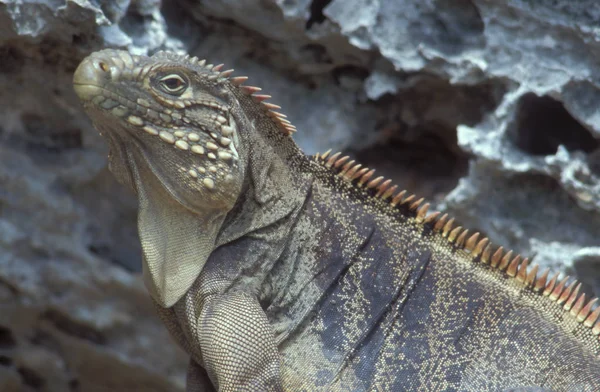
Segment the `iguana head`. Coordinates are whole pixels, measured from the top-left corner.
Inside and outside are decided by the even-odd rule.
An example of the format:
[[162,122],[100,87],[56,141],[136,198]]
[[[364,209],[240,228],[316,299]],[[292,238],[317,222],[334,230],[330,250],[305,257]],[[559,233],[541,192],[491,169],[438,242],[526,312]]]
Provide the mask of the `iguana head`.
[[154,299],[164,306],[171,306],[185,293],[199,274],[214,245],[220,226],[240,195],[244,182],[249,153],[241,141],[243,132],[250,133],[255,124],[236,96],[242,87],[237,87],[247,78],[229,78],[229,73],[195,58],[162,52],[149,57],[131,55],[125,51],[103,50],[85,58],[74,73],[74,87],[94,125],[108,141],[110,148],[110,169],[120,181],[132,187],[137,193],[140,206],[138,225],[145,261],[144,270],[145,282]]
[[[240,161],[236,120],[230,111],[232,98],[228,89],[216,82],[215,73],[181,56],[161,52],[151,57],[133,56],[124,51],[104,50],[95,53],[85,59],[75,72],[74,81],[75,90],[95,125],[108,140],[111,148],[111,165],[137,162],[123,162],[120,156],[132,147],[141,153],[160,182],[177,200],[193,211],[228,211],[237,198],[243,176],[243,165]],[[123,167],[112,167],[114,173],[120,181],[134,185],[135,181],[134,175],[127,165]]]

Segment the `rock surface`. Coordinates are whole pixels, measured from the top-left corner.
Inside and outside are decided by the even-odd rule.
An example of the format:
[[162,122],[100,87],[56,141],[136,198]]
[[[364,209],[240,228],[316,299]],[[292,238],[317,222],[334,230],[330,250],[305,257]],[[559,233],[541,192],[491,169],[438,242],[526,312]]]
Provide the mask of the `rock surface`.
[[232,67],[272,94],[299,130],[296,139],[309,154],[331,148],[348,151],[404,187],[429,198],[434,204],[456,216],[464,225],[484,232],[494,241],[585,281],[588,290],[600,295],[600,29],[600,4],[593,0],[540,2],[521,0],[311,0],[212,1],[104,0],[0,0],[0,281],[0,391],[182,391],[186,358],[171,342],[155,316],[138,274],[140,264],[135,221],[136,200],[116,183],[106,169],[106,146],[82,113],[71,87],[71,75],[79,61],[91,52],[109,46],[146,54],[161,49],[185,51]]

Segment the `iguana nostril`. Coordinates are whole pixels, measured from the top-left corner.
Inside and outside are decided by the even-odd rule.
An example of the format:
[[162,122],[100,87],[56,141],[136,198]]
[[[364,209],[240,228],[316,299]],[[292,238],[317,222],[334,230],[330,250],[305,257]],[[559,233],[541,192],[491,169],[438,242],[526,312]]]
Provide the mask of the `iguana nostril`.
[[98,64],[98,68],[105,72],[110,72],[110,68],[105,62],[101,61],[99,61]]
[[74,88],[79,97],[84,101],[88,101],[92,99],[100,93],[100,89],[108,82],[114,79],[114,72],[110,62],[109,62],[97,55],[91,55],[84,59],[75,71],[73,78]]

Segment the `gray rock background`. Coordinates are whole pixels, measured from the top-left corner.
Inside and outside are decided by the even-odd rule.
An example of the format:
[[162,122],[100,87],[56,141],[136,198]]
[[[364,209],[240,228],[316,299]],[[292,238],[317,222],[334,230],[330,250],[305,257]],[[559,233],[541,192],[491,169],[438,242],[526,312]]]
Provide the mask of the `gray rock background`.
[[492,241],[535,258],[537,262],[582,279],[589,293],[600,293],[600,4],[596,1],[460,0],[247,0],[195,1],[121,0],[0,0],[0,391],[182,391],[186,360],[157,320],[137,272],[140,268],[135,199],[117,184],[106,170],[106,146],[81,111],[71,87],[71,75],[79,61],[91,52],[106,47],[118,47],[145,54],[164,49],[188,52],[230,66],[272,95],[299,130],[294,138],[309,153],[330,149],[346,151],[408,189],[427,198],[467,226],[484,232]]

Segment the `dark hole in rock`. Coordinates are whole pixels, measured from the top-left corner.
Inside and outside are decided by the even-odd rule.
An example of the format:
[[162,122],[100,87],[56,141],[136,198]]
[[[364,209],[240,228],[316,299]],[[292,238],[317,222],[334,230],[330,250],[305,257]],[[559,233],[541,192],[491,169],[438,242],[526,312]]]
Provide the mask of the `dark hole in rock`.
[[13,47],[9,46],[0,47],[0,73],[11,73],[20,71],[23,66],[25,62],[24,57],[19,50]]
[[420,77],[407,89],[403,89],[397,95],[387,94],[377,100],[377,117],[378,143],[363,149],[356,148],[355,155],[360,163],[377,170],[376,176],[381,175],[390,178],[401,188],[433,201],[444,195],[456,186],[460,178],[466,175],[468,166],[468,156],[458,147],[456,128],[458,124],[475,125],[482,121],[485,115],[497,106],[506,90],[506,86],[502,81],[489,80],[473,86],[453,85],[438,78]]
[[100,257],[105,258],[109,258],[110,254],[110,248],[108,245],[104,244],[91,244],[89,245],[88,246],[88,250],[92,253]]
[[310,16],[306,23],[306,29],[310,29],[312,25],[316,23],[319,24],[325,21],[326,17],[323,12],[324,8],[333,0],[312,0],[310,7]]
[[[195,47],[192,31],[196,31],[193,29],[204,25],[204,23],[196,23],[194,19],[197,16],[195,7],[197,4],[190,0],[181,0],[177,1],[161,1],[161,13],[165,20],[168,36],[179,39],[188,44],[187,47],[191,50]],[[223,24],[228,24],[224,20]],[[212,17],[208,17],[207,19],[212,19]],[[191,28],[190,26],[195,26]]]
[[74,46],[84,46],[88,43],[88,39],[86,35],[84,34],[75,34],[73,35],[72,36],[72,42]]
[[457,154],[458,148],[452,150],[448,141],[436,134],[426,131],[418,134],[415,140],[405,141],[392,138],[383,144],[377,144],[355,153],[356,160],[365,166],[376,170],[375,176],[383,176],[392,180],[394,185],[398,185],[399,191],[405,189],[409,192],[430,200],[434,200],[444,195],[455,187],[459,179],[467,174],[468,158],[464,155]]
[[33,370],[25,367],[19,367],[17,370],[20,375],[22,379],[24,384],[35,389],[41,389],[45,383],[43,378]]
[[332,74],[335,79],[339,83],[340,79],[346,77],[357,79],[362,81],[366,79],[369,75],[369,70],[365,68],[356,66],[348,65],[337,67],[332,70]]
[[105,16],[106,16],[112,24],[118,22],[121,16],[125,10],[124,8],[131,2],[115,1],[110,2],[100,2],[100,8]]
[[408,33],[412,42],[421,42],[449,55],[455,55],[467,50],[485,45],[484,29],[485,25],[477,8],[471,0],[461,0],[445,1],[441,0],[434,3],[428,11],[423,11],[419,18],[415,18],[409,26]]
[[64,333],[98,344],[105,344],[106,340],[104,336],[98,331],[92,327],[83,324],[70,318],[66,315],[54,310],[47,310],[41,317],[49,321],[58,329]]
[[17,343],[13,335],[11,330],[9,328],[2,326],[0,326],[0,349],[10,349],[15,347]]
[[42,42],[39,47],[40,54],[43,60],[45,66],[51,67],[62,66],[64,61],[68,61],[66,56],[60,49],[63,45],[55,40],[49,39]]
[[139,43],[141,45],[148,45],[144,41],[148,36],[148,30],[153,28],[149,25],[154,22],[152,17],[144,14],[140,7],[140,4],[136,2],[132,2],[124,16],[119,22],[119,26],[135,43]]
[[316,44],[307,44],[300,49],[313,63],[320,64],[332,64],[333,62],[327,51],[327,50],[324,46]]
[[578,168],[580,169],[576,169],[573,173],[573,177],[580,182],[585,185],[591,186],[595,186],[596,180],[593,175],[591,175],[590,171],[584,170],[584,168]]
[[47,134],[48,129],[45,122],[43,117],[38,114],[32,113],[23,113],[21,116],[21,120],[25,126],[25,129],[28,135],[32,136],[34,138],[38,138],[42,137]]
[[49,333],[37,327],[29,338],[29,342],[34,345],[38,346],[42,346],[50,351],[57,351],[61,350],[60,345],[56,338]]
[[599,141],[594,138],[588,130],[569,114],[561,102],[547,96],[540,97],[532,93],[528,93],[521,97],[518,103],[515,121],[508,131],[508,136],[517,147],[523,151],[533,155],[550,155],[555,154],[559,145],[563,145],[570,151],[578,150],[588,152],[595,150],[599,145]]
[[596,296],[600,296],[600,258],[588,257],[582,257],[575,260],[573,265],[576,273],[577,279],[585,286],[583,291],[587,293],[592,293]]
[[382,128],[395,128],[397,132],[405,132],[410,129],[412,133],[426,131],[439,134],[446,133],[456,140],[456,127],[461,124],[472,126],[479,124],[489,113],[494,111],[505,94],[508,87],[504,82],[496,79],[487,80],[475,85],[452,85],[448,81],[435,77],[421,75],[412,81],[409,78],[406,82],[413,85],[407,89],[401,89],[396,95],[386,94],[377,100],[377,106],[381,109],[378,121]]
[[142,15],[130,9],[126,14],[125,18],[122,20],[126,20],[128,22],[124,25],[131,27],[137,25],[143,25],[145,21],[145,19],[144,15]]
[[598,149],[588,155],[587,158],[587,162],[589,166],[591,172],[598,176],[600,176],[600,149]]
[[8,367],[12,366],[13,362],[11,358],[1,355],[0,356],[0,366],[3,366]]
[[75,379],[73,379],[69,381],[68,385],[70,390],[74,392],[79,391],[80,389],[80,384],[79,380]]
[[27,147],[33,150],[45,150],[51,152],[60,152],[66,150],[77,149],[81,148],[83,144],[81,132],[79,129],[71,128],[54,128],[49,125],[48,120],[36,113],[23,113],[20,118],[25,127],[25,133],[24,137]]

